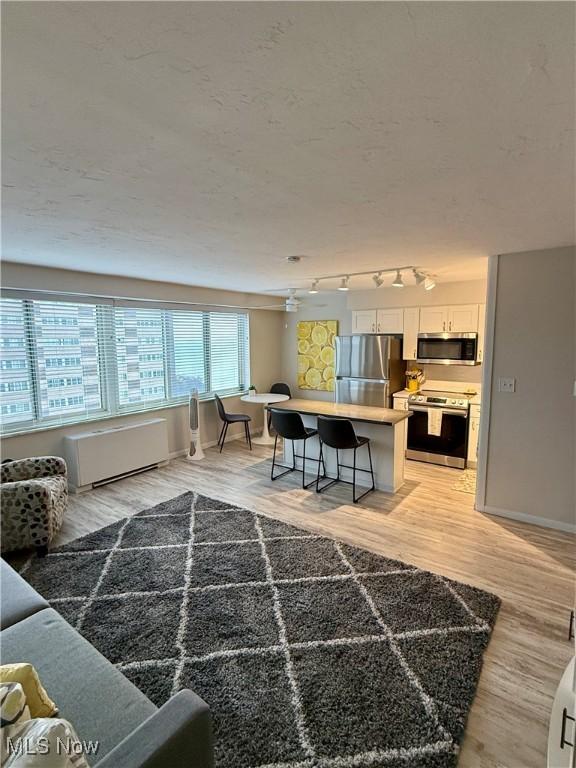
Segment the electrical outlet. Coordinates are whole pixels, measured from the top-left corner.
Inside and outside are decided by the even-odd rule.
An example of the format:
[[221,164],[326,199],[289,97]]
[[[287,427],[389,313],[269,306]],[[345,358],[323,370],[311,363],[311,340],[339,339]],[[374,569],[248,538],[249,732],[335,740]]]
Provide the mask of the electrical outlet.
[[500,377],[498,380],[498,388],[500,392],[505,393],[515,393],[515,388],[516,382],[515,378],[504,378]]

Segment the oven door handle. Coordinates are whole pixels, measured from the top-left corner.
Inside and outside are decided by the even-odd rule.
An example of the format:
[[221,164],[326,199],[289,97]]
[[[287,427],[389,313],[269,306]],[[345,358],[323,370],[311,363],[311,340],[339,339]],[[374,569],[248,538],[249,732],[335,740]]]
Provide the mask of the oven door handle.
[[459,416],[463,418],[468,418],[468,410],[462,410],[442,408],[434,407],[409,406],[408,410],[411,411],[422,412],[427,413],[431,408],[435,410],[441,410],[443,415],[450,415]]

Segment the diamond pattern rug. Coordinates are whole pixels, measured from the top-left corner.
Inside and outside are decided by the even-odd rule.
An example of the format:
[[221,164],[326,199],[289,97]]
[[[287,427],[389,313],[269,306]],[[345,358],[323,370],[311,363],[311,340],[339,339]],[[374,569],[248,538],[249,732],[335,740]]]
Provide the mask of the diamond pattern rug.
[[218,768],[371,768],[397,766],[416,768],[446,768],[454,765],[500,600],[489,593],[230,505],[190,492],[54,550],[45,558],[28,560],[21,573],[50,603],[158,706],[183,687],[192,688],[212,708]]

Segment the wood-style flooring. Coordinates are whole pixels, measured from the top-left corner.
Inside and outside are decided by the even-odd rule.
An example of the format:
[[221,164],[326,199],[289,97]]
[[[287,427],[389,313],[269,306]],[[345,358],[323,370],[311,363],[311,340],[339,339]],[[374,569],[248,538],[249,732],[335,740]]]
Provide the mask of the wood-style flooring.
[[301,489],[298,472],[271,484],[269,477],[271,449],[255,446],[252,454],[242,442],[230,442],[220,455],[215,448],[207,451],[206,460],[195,464],[179,458],[166,466],[71,498],[69,512],[57,543],[63,543],[191,489],[297,525],[497,593],[503,602],[486,656],[478,691],[471,712],[459,765],[463,768],[540,768],[545,765],[548,723],[554,691],[572,650],[567,638],[569,611],[574,602],[574,536],[474,512],[472,495],[453,489],[460,471],[413,462],[407,462],[407,482],[398,494],[372,493],[356,507],[350,500],[351,486],[335,486],[323,495]]

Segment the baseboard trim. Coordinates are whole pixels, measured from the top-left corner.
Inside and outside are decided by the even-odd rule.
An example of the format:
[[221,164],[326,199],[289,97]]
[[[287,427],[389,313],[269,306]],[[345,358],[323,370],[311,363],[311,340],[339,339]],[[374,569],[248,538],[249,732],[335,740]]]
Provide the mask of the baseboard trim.
[[503,509],[487,505],[483,505],[478,511],[492,515],[511,519],[520,522],[570,533],[576,533],[576,524],[572,524],[532,515],[516,511]]
[[[243,430],[235,434],[228,434],[226,437],[226,443],[238,440],[245,440],[245,435]],[[172,460],[188,455],[188,448],[183,449],[169,453],[169,459]],[[202,442],[201,444],[203,449],[207,449],[218,445],[218,440],[214,440],[207,442]],[[262,428],[251,431],[252,437],[262,434]]]

